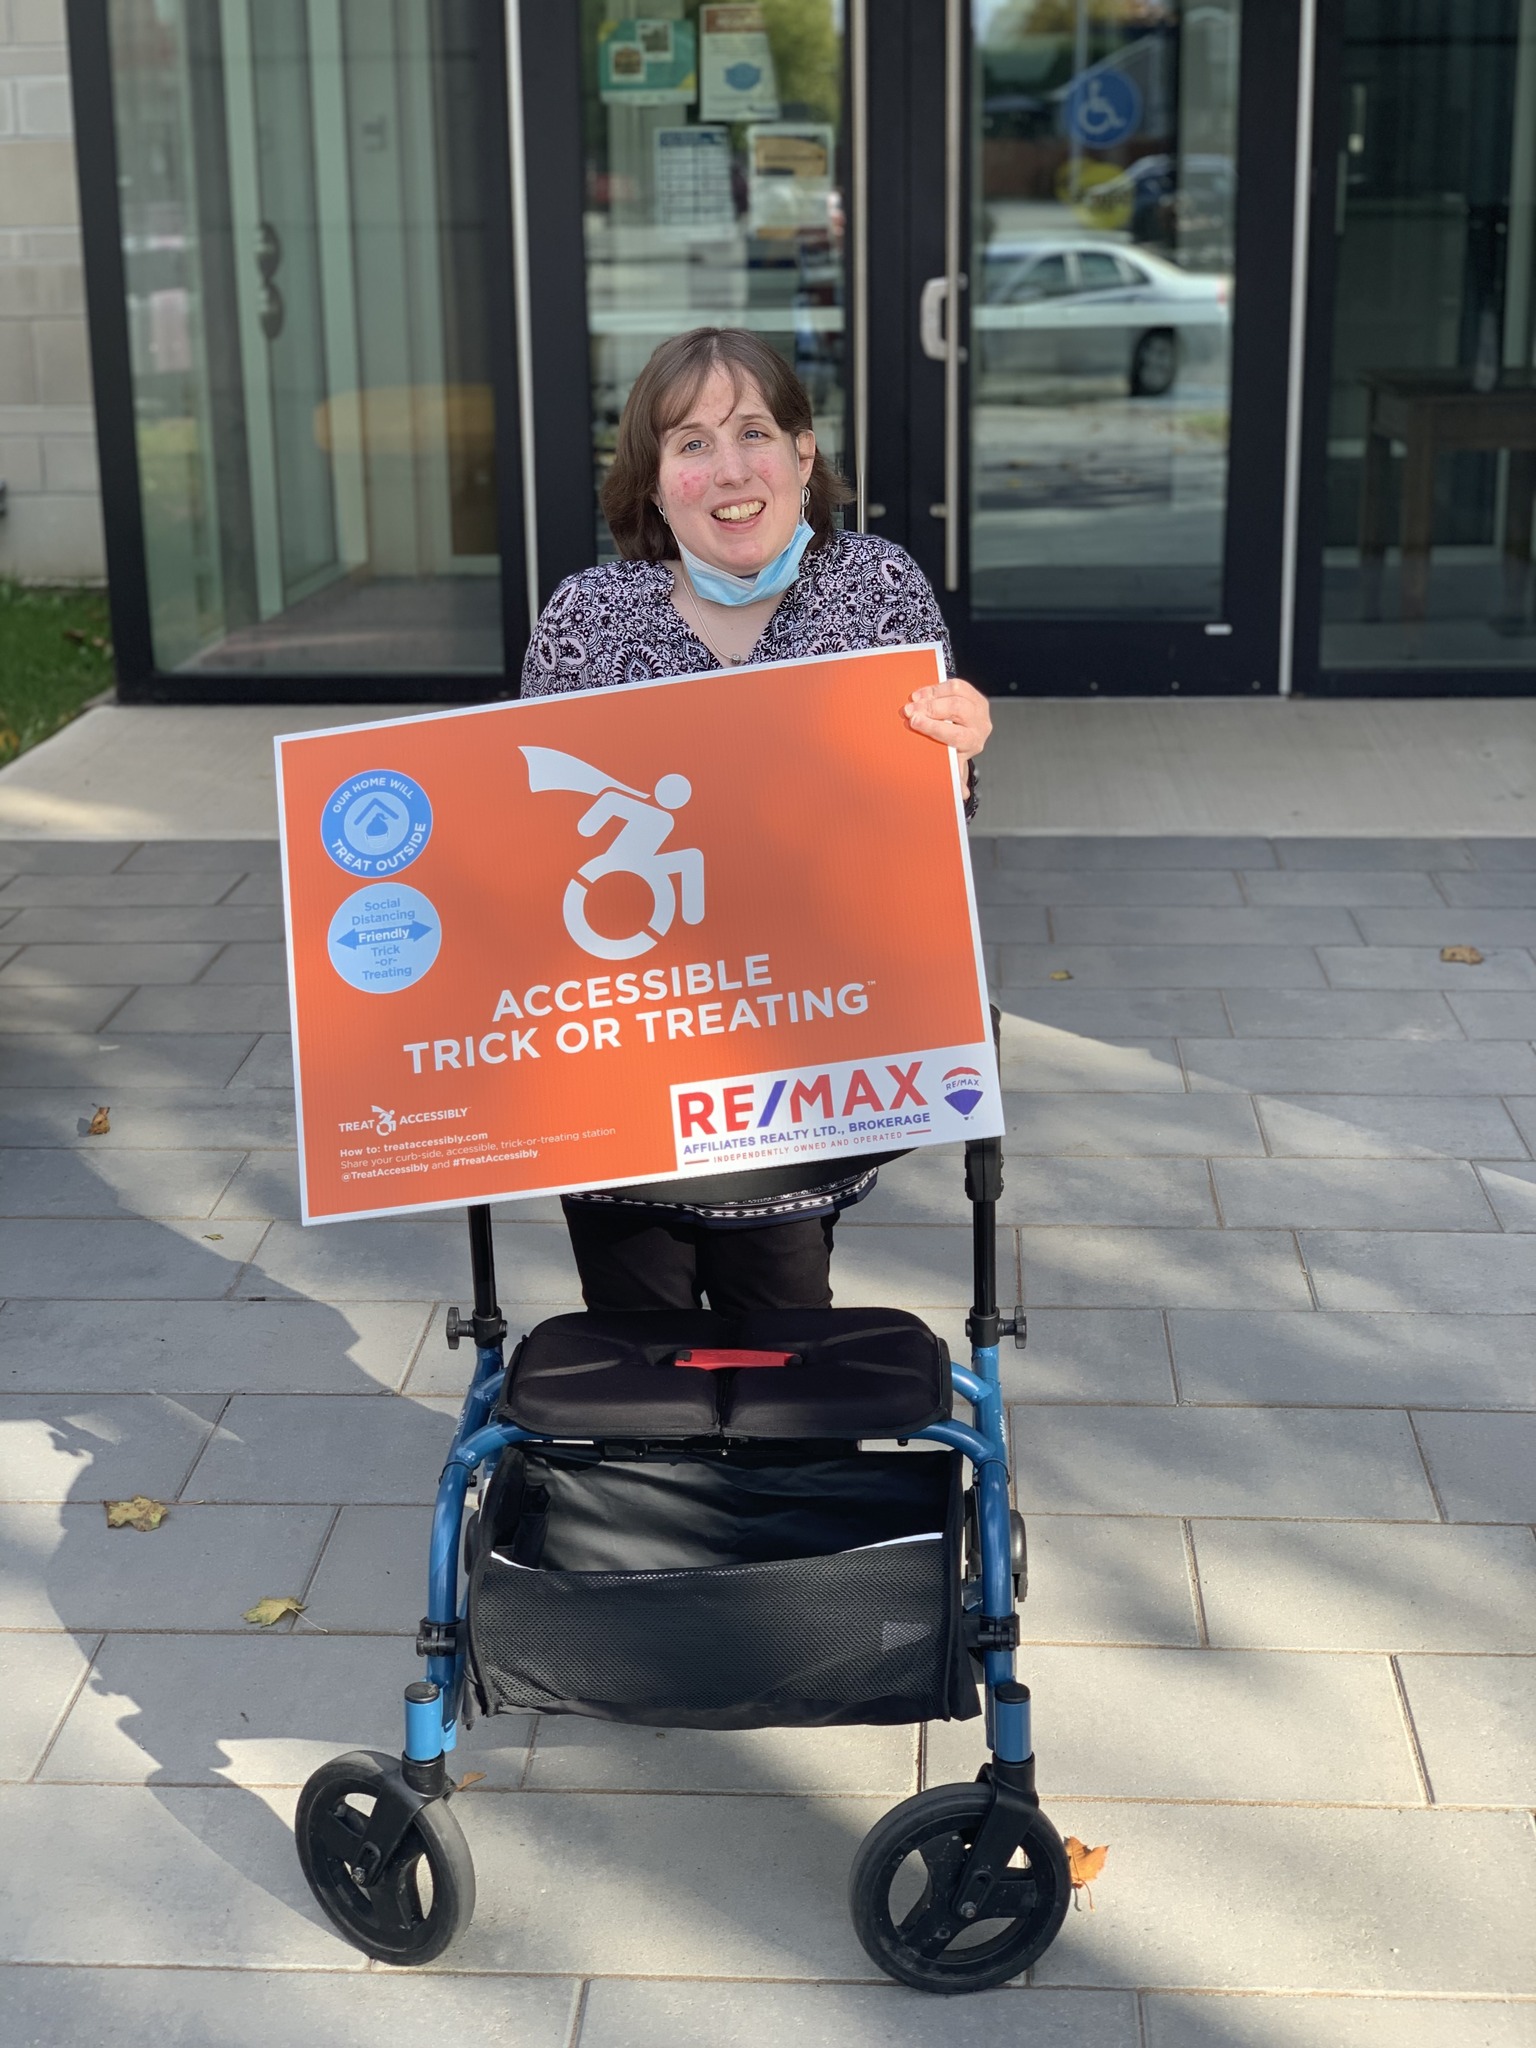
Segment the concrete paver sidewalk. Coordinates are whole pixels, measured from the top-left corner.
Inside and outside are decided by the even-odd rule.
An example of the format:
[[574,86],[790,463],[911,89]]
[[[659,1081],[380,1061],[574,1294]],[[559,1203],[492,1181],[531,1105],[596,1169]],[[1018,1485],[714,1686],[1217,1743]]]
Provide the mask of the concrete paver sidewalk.
[[[14,841],[0,844],[0,1646],[8,1710],[0,1730],[0,2037],[17,2043],[362,2044],[389,2027],[443,2040],[461,2026],[525,2048],[753,2048],[778,2041],[1137,2048],[1531,2048],[1536,2016],[1536,840],[1275,840],[981,839],[976,857],[1011,1117],[1003,1259],[1030,1311],[1031,1347],[1005,1361],[1033,1575],[1023,1619],[1046,1806],[1063,1830],[1112,1846],[1093,1914],[1075,1912],[1029,1986],[938,2006],[883,1983],[852,1938],[842,1894],[862,1832],[917,1784],[972,1775],[981,1750],[973,1726],[709,1736],[510,1715],[473,1731],[460,1755],[485,1779],[458,1803],[480,1875],[476,1924],[429,1980],[375,1969],[335,1939],[308,1901],[288,1832],[298,1784],[339,1749],[393,1746],[425,1571],[426,1511],[465,1369],[441,1344],[441,1307],[467,1290],[462,1224],[437,1216],[306,1231],[298,1226],[273,844]],[[910,1304],[958,1345],[967,1289],[967,1218],[954,1157],[899,1164],[839,1229],[838,1298]],[[514,1328],[575,1300],[573,1271],[554,1210],[528,1204],[498,1224],[503,1297]],[[101,1500],[142,1491],[174,1503],[154,1535],[106,1531]],[[270,1592],[304,1598],[301,1620],[257,1637],[239,1615]],[[1483,968],[1447,968],[1440,946],[1483,945]],[[84,1135],[95,1105],[111,1104],[110,1134]]]

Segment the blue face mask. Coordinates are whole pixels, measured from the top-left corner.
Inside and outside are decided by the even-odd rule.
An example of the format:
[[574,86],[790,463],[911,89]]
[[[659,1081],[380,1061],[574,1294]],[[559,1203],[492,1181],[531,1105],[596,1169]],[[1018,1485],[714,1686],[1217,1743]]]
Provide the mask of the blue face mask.
[[725,606],[742,606],[779,595],[796,579],[804,552],[814,535],[812,527],[802,519],[785,548],[751,578],[744,578],[709,566],[679,542],[678,547],[691,584],[696,593],[707,601]]

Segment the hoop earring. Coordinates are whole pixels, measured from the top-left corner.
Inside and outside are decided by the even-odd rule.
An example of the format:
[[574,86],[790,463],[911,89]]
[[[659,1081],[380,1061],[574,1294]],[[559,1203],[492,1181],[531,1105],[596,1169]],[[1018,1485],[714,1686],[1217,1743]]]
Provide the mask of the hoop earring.
[[810,489],[807,485],[802,488],[801,501],[801,508],[802,518],[808,512],[810,501]]
[[670,523],[668,520],[660,501],[654,501],[655,508],[663,524],[670,532]]

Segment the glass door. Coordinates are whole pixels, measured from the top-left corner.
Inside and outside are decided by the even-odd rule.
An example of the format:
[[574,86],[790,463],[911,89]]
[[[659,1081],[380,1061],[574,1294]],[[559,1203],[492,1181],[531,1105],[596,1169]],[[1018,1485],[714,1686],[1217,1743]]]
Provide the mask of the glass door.
[[1321,19],[1328,65],[1320,98],[1320,169],[1333,197],[1317,292],[1330,335],[1314,366],[1328,405],[1311,554],[1320,583],[1320,686],[1342,692],[1529,691],[1536,644],[1531,565],[1536,459],[1536,7],[1531,0],[1426,0],[1408,17],[1384,0],[1331,0]]
[[661,340],[702,325],[746,327],[763,336],[797,372],[811,397],[818,442],[837,464],[850,467],[850,375],[847,322],[848,43],[844,0],[651,0],[634,12],[618,0],[580,0],[580,5],[521,7],[519,110],[524,139],[527,363],[523,441],[531,581],[541,602],[562,576],[614,553],[596,498],[612,458],[618,421],[638,372]]
[[911,209],[914,273],[908,280],[910,414],[938,425],[914,432],[906,501],[872,483],[876,529],[906,540],[942,593],[971,679],[996,692],[1262,691],[1277,688],[1291,163],[1296,111],[1294,28],[1249,0],[950,0],[915,12],[911,136],[921,167],[903,195]]
[[[763,335],[793,366],[811,395],[818,442],[834,463],[841,463],[845,445],[843,227],[838,161],[843,54],[834,0],[801,0],[801,4],[717,4],[709,0],[648,0],[646,19],[616,19],[608,0],[583,0],[583,108],[586,202],[584,225],[595,492],[611,460],[618,420],[636,375],[662,339],[704,324],[744,327]],[[597,558],[612,556],[613,544],[600,515],[596,519]]]
[[101,411],[107,440],[131,419],[129,459],[103,465],[109,492],[131,475],[138,495],[131,522],[109,502],[109,538],[142,536],[142,555],[113,560],[114,607],[129,693],[176,675],[237,683],[233,693],[463,694],[462,676],[500,678],[525,638],[521,578],[502,579],[500,558],[515,470],[514,407],[496,402],[516,378],[509,318],[503,17],[493,0],[106,0],[99,18],[81,10],[82,61],[109,93],[117,177],[82,151],[82,184],[94,224],[110,207],[121,290],[93,289],[93,301],[125,304],[125,332],[108,370],[121,397]]
[[[347,483],[333,471],[311,424],[334,386],[330,358],[343,335],[348,359],[334,383],[356,389],[356,315],[347,270],[325,272],[321,260],[321,224],[337,212],[334,188],[322,208],[313,92],[319,80],[311,63],[309,9],[303,0],[222,0],[223,84],[230,149],[230,199],[234,240],[249,256],[236,270],[245,410],[250,457],[253,540],[260,615],[269,619],[335,581],[345,569],[339,517]],[[315,0],[314,14],[334,17],[338,7]]]
[[516,90],[523,176],[524,481],[534,601],[611,547],[595,503],[622,408],[639,369],[662,338],[702,324],[747,325],[771,340],[810,388],[819,439],[857,489],[847,519],[911,549],[940,594],[966,675],[993,692],[1265,692],[1279,687],[1298,52],[1295,10],[1247,0],[657,0],[631,15],[619,0],[581,0],[578,7],[520,7]]
[[1174,14],[1106,22],[1079,8],[1070,34],[1026,35],[1001,2],[977,11],[972,59],[974,205],[967,268],[975,281],[971,311],[969,600],[975,615],[1002,619],[1046,616],[1220,619],[1229,432],[1239,0],[1198,7],[1188,27]]

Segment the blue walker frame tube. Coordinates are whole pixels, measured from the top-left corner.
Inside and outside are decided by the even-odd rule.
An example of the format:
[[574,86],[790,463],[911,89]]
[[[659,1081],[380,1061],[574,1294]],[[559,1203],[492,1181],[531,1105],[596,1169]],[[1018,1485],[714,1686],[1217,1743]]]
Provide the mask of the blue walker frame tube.
[[463,1511],[469,1480],[483,1461],[528,1434],[511,1426],[488,1422],[505,1373],[505,1325],[497,1304],[490,1206],[480,1204],[467,1210],[475,1307],[471,1324],[476,1346],[476,1366],[436,1493],[429,1556],[427,1622],[455,1628],[453,1653],[432,1653],[427,1660],[427,1683],[438,1688],[437,1701],[407,1702],[406,1756],[421,1756],[429,1716],[440,1730],[439,1749],[450,1750],[456,1745],[457,1721],[466,1666],[465,1617],[458,1587]]
[[[966,1445],[976,1467],[976,1495],[983,1582],[983,1616],[995,1619],[1012,1617],[1015,1611],[1012,1571],[1012,1534],[1006,1418],[1000,1380],[999,1338],[1006,1328],[998,1309],[996,1261],[996,1203],[1002,1192],[1002,1140],[988,1137],[967,1143],[965,1159],[966,1194],[972,1205],[973,1249],[973,1305],[966,1329],[972,1345],[971,1370],[952,1368],[953,1385],[973,1406],[978,1433],[987,1441],[988,1455],[981,1459]],[[1001,1762],[1022,1763],[1033,1755],[1028,1690],[1016,1684],[1013,1651],[989,1649],[983,1652],[989,1746]],[[994,1038],[1001,1021],[993,1010]]]

